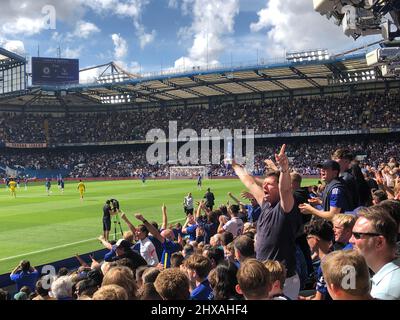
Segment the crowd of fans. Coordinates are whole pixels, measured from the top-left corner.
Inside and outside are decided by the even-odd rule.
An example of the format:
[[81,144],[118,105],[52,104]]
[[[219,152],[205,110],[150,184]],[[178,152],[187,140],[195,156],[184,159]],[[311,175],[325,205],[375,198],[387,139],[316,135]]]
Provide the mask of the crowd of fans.
[[[108,147],[88,149],[84,151],[78,149],[48,149],[44,150],[0,149],[0,165],[15,168],[22,167],[35,170],[46,169],[61,169],[70,171],[70,177],[78,178],[101,177],[137,177],[144,173],[147,177],[160,178],[168,178],[170,174],[169,164],[151,165],[146,161],[146,148]],[[316,175],[320,172],[316,166],[329,156],[331,150],[338,147],[347,148],[357,155],[365,156],[365,160],[372,166],[376,167],[390,157],[400,159],[400,150],[395,146],[399,143],[397,139],[379,139],[365,140],[361,138],[325,138],[313,140],[288,141],[288,154],[293,168],[302,175]],[[265,172],[264,154],[274,154],[276,146],[272,143],[255,146],[254,174],[261,175]],[[224,151],[221,149],[221,163],[207,166],[208,174],[213,177],[222,177],[235,175],[232,169],[223,164]],[[179,163],[170,166],[180,165]],[[191,170],[190,174],[195,175]],[[199,164],[190,164],[195,166]],[[209,159],[211,160],[211,153]]]
[[[76,270],[60,269],[57,275],[42,275],[25,259],[11,272],[10,277],[16,284],[17,292],[11,296],[6,290],[0,289],[0,299],[35,300],[259,300],[269,299],[280,300],[400,300],[400,175],[398,138],[349,138],[337,137],[306,140],[292,140],[278,151],[276,144],[263,142],[255,149],[255,169],[251,174],[235,162],[229,167],[222,164],[208,166],[209,174],[213,176],[237,176],[248,190],[240,195],[227,194],[234,204],[215,206],[214,200],[226,203],[225,199],[215,199],[209,189],[203,199],[191,199],[191,193],[185,199],[187,217],[184,225],[168,223],[167,207],[162,206],[162,225],[148,221],[140,213],[130,216],[114,208],[129,229],[119,241],[110,241],[106,222],[99,242],[109,251],[100,262],[93,259],[88,263],[76,256],[82,266]],[[372,93],[367,95],[286,100],[262,105],[220,106],[216,108],[197,108],[175,109],[168,112],[154,111],[88,115],[57,118],[38,116],[34,119],[23,116],[8,115],[0,121],[2,129],[0,139],[9,142],[40,142],[57,143],[141,140],[149,129],[158,128],[167,130],[168,120],[178,120],[178,128],[189,127],[198,131],[205,128],[254,128],[257,133],[265,133],[399,127],[398,108],[400,95]],[[0,165],[12,167],[22,166],[28,169],[67,169],[72,177],[130,177],[142,175],[161,177],[169,177],[169,165],[148,165],[145,148],[113,147],[88,149],[14,150],[0,150]],[[317,175],[321,178],[318,185],[301,187],[302,175]],[[102,211],[110,218],[111,213],[106,204]],[[16,125],[15,119],[26,126]],[[265,175],[263,181],[256,175]]]
[[[198,199],[194,212],[184,209],[187,215],[184,225],[168,223],[167,207],[162,206],[162,225],[148,221],[140,213],[130,216],[119,210],[119,205],[105,203],[104,214],[118,213],[129,230],[117,241],[109,241],[106,226],[104,235],[99,237],[99,242],[108,250],[101,262],[92,258],[89,264],[76,255],[82,267],[71,272],[62,267],[56,275],[42,275],[24,259],[9,275],[18,287],[13,299],[17,300],[188,300],[257,300],[261,299],[286,300],[370,300],[375,299],[400,300],[400,165],[393,157],[376,170],[368,165],[363,173],[373,173],[369,181],[358,177],[356,168],[361,169],[353,154],[345,149],[338,149],[321,166],[321,185],[301,187],[301,176],[290,168],[284,145],[267,164],[269,170],[261,187],[238,163],[233,168],[248,191],[241,194],[241,199],[231,193],[227,193],[234,204],[215,206],[214,197],[209,188],[203,199]],[[12,298],[5,290],[0,290],[0,299]]]
[[186,128],[195,129],[200,136],[202,129],[254,129],[256,134],[342,130],[351,130],[371,128],[399,128],[398,105],[400,104],[400,95],[396,93],[368,93],[370,94],[340,96],[285,99],[267,102],[263,104],[248,103],[235,106],[228,104],[216,106],[201,106],[181,108],[142,110],[133,110],[129,112],[94,113],[69,114],[64,116],[38,115],[16,115],[9,113],[2,114],[0,122],[0,141],[19,143],[47,143],[51,145],[56,145],[62,143],[78,143],[144,140],[148,131],[152,129],[159,128],[168,133],[169,121],[177,121],[179,130]]

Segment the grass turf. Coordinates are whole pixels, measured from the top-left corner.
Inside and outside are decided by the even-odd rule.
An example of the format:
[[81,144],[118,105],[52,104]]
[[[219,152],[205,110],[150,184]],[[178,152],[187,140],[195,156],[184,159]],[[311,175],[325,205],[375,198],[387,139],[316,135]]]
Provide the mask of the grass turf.
[[[239,180],[228,180],[204,180],[202,190],[197,189],[195,180],[155,181],[149,180],[143,185],[141,181],[126,180],[122,181],[111,181],[85,182],[86,190],[84,201],[80,201],[76,183],[66,183],[64,193],[60,192],[56,184],[51,185],[52,194],[48,196],[45,189],[44,184],[30,185],[25,192],[23,185],[17,191],[17,199],[12,198],[8,190],[2,184],[0,191],[0,274],[9,272],[23,259],[29,259],[32,265],[37,265],[49,263],[79,254],[91,252],[103,248],[96,238],[102,234],[102,207],[107,199],[114,198],[119,200],[121,208],[135,225],[139,222],[132,215],[139,212],[143,214],[147,220],[161,222],[161,204],[166,203],[169,222],[183,221],[185,217],[182,206],[183,199],[187,192],[192,192],[194,199],[198,200],[203,197],[206,189],[210,187],[216,196],[216,204],[226,203],[228,199],[227,192],[232,191],[238,198],[240,191],[245,190]],[[305,179],[303,185],[309,185],[315,183],[315,179]],[[127,229],[122,221],[123,230]]]

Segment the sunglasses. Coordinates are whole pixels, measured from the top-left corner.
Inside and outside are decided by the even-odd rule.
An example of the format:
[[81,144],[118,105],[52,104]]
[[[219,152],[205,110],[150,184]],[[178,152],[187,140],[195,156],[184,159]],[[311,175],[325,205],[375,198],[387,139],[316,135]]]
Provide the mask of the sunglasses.
[[361,239],[363,235],[368,236],[374,237],[375,236],[381,236],[381,234],[377,233],[370,233],[366,232],[368,233],[356,232],[352,232],[353,235],[355,239]]

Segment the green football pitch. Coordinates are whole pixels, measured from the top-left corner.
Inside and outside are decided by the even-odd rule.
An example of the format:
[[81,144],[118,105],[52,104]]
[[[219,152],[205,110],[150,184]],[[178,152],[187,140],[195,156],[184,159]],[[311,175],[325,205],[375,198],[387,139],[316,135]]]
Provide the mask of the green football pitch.
[[[202,190],[197,189],[196,180],[189,180],[159,181],[149,180],[143,185],[141,181],[132,180],[114,181],[85,182],[86,190],[84,202],[80,201],[76,183],[66,183],[63,195],[55,183],[51,187],[52,193],[48,196],[45,189],[44,184],[31,184],[26,191],[22,185],[17,191],[17,198],[12,198],[8,190],[2,184],[0,191],[0,274],[9,272],[23,259],[29,259],[32,265],[44,264],[70,257],[76,254],[83,254],[104,248],[96,238],[102,233],[102,207],[107,199],[114,198],[119,201],[121,210],[125,212],[135,225],[139,222],[133,217],[134,213],[142,213],[147,220],[161,222],[161,207],[164,202],[167,207],[169,223],[184,221],[182,202],[184,197],[188,192],[192,192],[194,199],[198,200],[203,197],[206,189],[210,187],[216,196],[216,205],[228,202],[227,192],[233,192],[237,197],[244,188],[238,179],[227,179],[225,180],[204,180]],[[302,185],[312,185],[316,180],[306,179]],[[123,230],[128,229],[122,221]]]

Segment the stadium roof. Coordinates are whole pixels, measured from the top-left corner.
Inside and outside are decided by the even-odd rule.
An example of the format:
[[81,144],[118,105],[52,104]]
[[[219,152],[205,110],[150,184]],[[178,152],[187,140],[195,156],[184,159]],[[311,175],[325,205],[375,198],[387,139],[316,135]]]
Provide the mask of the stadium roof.
[[5,48],[0,48],[0,70],[3,70],[7,67],[12,64],[19,63],[25,63],[26,59],[16,54],[4,49]]
[[[344,84],[362,82],[361,72],[371,71],[371,67],[367,66],[364,53],[350,56],[320,61],[294,62],[288,62],[266,65],[259,65],[231,68],[222,68],[210,70],[193,70],[189,72],[177,73],[170,72],[156,75],[131,78],[120,82],[102,81],[94,84],[58,86],[43,86],[31,88],[27,94],[16,97],[0,97],[0,102],[4,105],[22,105],[27,106],[34,105],[49,106],[66,105],[77,106],[94,105],[104,102],[105,97],[116,97],[113,103],[129,104],[139,104],[151,102],[158,103],[181,100],[245,94],[286,91],[305,88],[323,88],[329,86],[336,80],[339,85],[339,80]],[[385,79],[373,76],[363,79],[372,82],[384,81]],[[359,74],[359,78],[350,78],[355,74]],[[123,98],[129,97],[129,100],[117,100]]]

